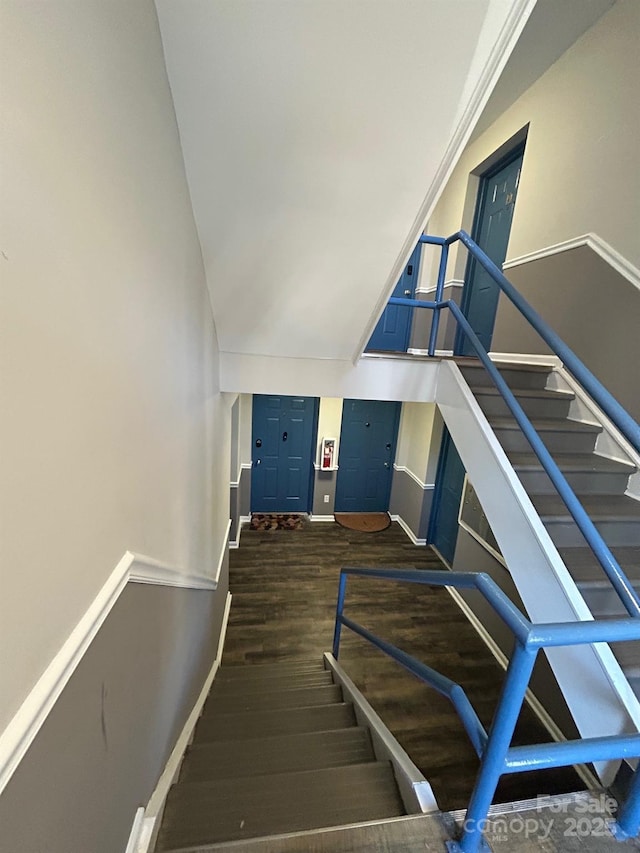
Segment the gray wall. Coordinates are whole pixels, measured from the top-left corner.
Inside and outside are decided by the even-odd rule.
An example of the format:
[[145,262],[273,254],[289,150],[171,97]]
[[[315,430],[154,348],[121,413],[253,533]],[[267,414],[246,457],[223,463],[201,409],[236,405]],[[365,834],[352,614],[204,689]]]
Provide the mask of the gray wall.
[[[640,291],[590,248],[584,246],[506,270],[507,276],[520,292],[636,419],[640,419],[640,383],[637,372],[640,355]],[[536,353],[548,351],[545,345],[505,297],[501,295],[492,347],[494,351]]]
[[389,511],[391,515],[399,515],[411,530],[417,539],[426,539],[433,494],[432,488],[424,489],[405,471],[394,469],[393,476]]
[[[459,528],[453,567],[453,571],[487,572],[498,585],[518,608],[527,614],[508,570],[472,537],[463,528]],[[538,656],[530,686],[537,698],[567,738],[580,737],[551,669],[543,653]],[[480,594],[474,591],[460,591],[461,595],[504,654],[510,659],[513,649],[513,636]]]
[[215,658],[228,588],[227,560],[216,592],[136,584],[128,584],[62,693],[0,799],[0,853],[124,853],[137,807],[146,805]]
[[[314,468],[314,486],[312,510],[312,515],[330,515],[334,513],[335,507],[335,494],[338,471],[324,471]],[[326,494],[330,497],[328,503],[323,502]]]

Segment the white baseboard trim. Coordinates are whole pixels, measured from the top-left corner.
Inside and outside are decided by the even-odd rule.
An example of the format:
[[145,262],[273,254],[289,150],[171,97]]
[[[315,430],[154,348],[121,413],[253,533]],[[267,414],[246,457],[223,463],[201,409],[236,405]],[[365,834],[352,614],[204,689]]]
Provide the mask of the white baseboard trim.
[[409,526],[399,514],[390,514],[391,520],[399,524],[415,546],[426,546],[426,539],[421,539],[417,538]]
[[[213,580],[216,588],[217,588],[224,563],[227,548],[223,546],[221,549],[218,562]],[[223,538],[223,543],[228,543],[229,536],[231,525],[231,519],[229,519],[226,526]]]
[[[444,587],[467,618],[502,669],[506,671],[509,661],[486,628],[457,590],[451,587]],[[529,687],[525,694],[525,700],[531,709],[549,733],[555,742],[562,742],[567,740],[557,725]],[[576,765],[576,771],[585,783],[588,789],[598,789],[602,786],[585,765]]]
[[558,356],[550,354],[506,353],[490,351],[489,355],[492,361],[500,363],[527,364],[546,366],[550,368],[559,367],[563,364]]
[[[407,350],[407,354],[412,355],[429,357],[429,353],[428,349],[424,348],[409,347]],[[453,350],[440,350],[436,349],[434,352],[434,358],[446,358],[453,357]]]
[[132,827],[125,852],[126,853],[137,853],[143,827],[144,815],[144,807],[139,807],[136,811]]
[[621,275],[637,288],[640,289],[640,270],[629,261],[619,252],[595,233],[591,232],[514,258],[506,260],[502,268],[505,270],[548,257],[583,246],[586,246],[596,253]]
[[334,522],[335,518],[333,514],[329,515],[310,515],[310,522]]
[[415,473],[405,466],[399,465],[393,462],[393,469],[396,471],[407,474],[421,489],[426,490],[431,490],[435,488],[435,484],[431,483],[426,483],[421,480]]
[[[0,793],[3,791],[90,645],[128,583],[137,583],[206,590],[216,590],[217,582],[214,577],[190,573],[178,567],[127,550],[109,577],[34,686],[0,737]],[[221,568],[226,546],[225,538],[219,564]]]
[[[250,515],[246,516],[240,516],[238,520],[238,525],[236,533],[237,537],[235,540],[229,540],[229,549],[235,549],[239,548],[240,542],[240,538],[243,525],[250,523],[251,519]],[[231,521],[228,523],[231,524]]]
[[237,488],[239,487],[243,469],[244,470],[250,470],[252,467],[252,463],[241,463],[238,470],[237,479],[234,481],[230,481],[230,488]]
[[223,652],[232,598],[231,592],[227,594],[220,636],[215,659],[191,712],[178,738],[144,812],[144,818],[134,853],[148,853],[159,829],[159,819],[162,815],[166,798],[179,770],[184,755],[216,674],[220,666]]

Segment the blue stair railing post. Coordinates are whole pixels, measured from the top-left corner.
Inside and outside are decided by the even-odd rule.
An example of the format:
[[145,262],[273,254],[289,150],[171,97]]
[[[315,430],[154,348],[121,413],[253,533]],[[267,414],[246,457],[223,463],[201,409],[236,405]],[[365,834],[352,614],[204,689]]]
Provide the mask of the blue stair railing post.
[[628,792],[626,801],[619,810],[616,821],[612,828],[614,836],[621,840],[636,838],[640,833],[640,764],[635,772]]
[[484,847],[483,832],[486,828],[487,817],[499,780],[505,769],[505,759],[523,703],[525,694],[533,669],[537,652],[520,643],[516,643],[508,666],[501,696],[489,734],[489,738],[463,824],[463,831],[459,842],[449,843],[448,848],[453,853],[475,853]]
[[339,652],[344,604],[346,592],[346,587],[348,575],[341,571],[339,582],[338,596],[337,600],[332,653],[334,658],[337,660],[339,656]]
[[[640,734],[619,734],[569,741],[513,747],[511,742],[538,652],[545,648],[640,640],[640,620],[628,617],[614,620],[532,624],[486,573],[343,567],[341,571],[333,649],[334,658],[338,656],[341,625],[357,634],[451,701],[481,761],[480,767],[459,840],[446,842],[449,853],[479,853],[488,849],[483,836],[491,803],[501,775],[547,767],[559,767],[605,760],[640,758]],[[346,577],[350,574],[371,579],[413,583],[439,588],[452,587],[458,590],[476,589],[514,636],[514,649],[492,725],[488,735],[462,686],[345,616],[344,609]],[[637,769],[627,799],[610,830],[620,839],[637,837],[640,832],[640,773]]]
[[[445,242],[441,247],[441,253],[437,280],[435,301],[440,304],[443,300],[443,297],[448,259],[449,245]],[[428,350],[428,355],[434,357],[437,339],[441,309],[436,307],[433,311]]]

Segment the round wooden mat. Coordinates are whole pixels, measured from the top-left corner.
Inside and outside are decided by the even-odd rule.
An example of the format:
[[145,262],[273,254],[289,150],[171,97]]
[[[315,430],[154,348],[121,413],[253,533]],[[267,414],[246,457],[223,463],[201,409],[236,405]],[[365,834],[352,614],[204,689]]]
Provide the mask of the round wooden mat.
[[335,513],[334,516],[336,522],[345,528],[357,531],[373,533],[382,531],[389,527],[391,520],[387,512],[376,512],[374,513]]

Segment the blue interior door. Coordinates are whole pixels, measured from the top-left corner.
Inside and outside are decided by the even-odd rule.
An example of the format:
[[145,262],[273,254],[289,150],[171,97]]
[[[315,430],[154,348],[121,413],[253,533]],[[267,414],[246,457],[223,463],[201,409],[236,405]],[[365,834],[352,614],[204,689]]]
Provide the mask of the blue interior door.
[[271,513],[308,512],[311,506],[311,473],[313,465],[313,442],[316,428],[318,403],[317,398],[265,395],[253,395],[252,442],[251,512]]
[[388,510],[400,411],[400,403],[383,401],[344,400],[339,453],[335,506],[336,512],[380,512]]
[[[482,177],[479,188],[473,232],[473,239],[500,268],[505,260],[523,158],[523,148],[521,147],[508,156],[507,161]],[[499,287],[484,269],[471,258],[467,267],[461,308],[486,350],[490,348],[500,292]],[[455,350],[457,354],[476,355],[463,334],[458,333]]]
[[445,426],[443,433],[432,512],[430,521],[429,542],[434,545],[449,564],[453,563],[459,526],[458,522],[459,510],[465,473],[465,469],[449,433]]
[[[381,316],[367,345],[366,350],[372,350],[406,352],[409,342],[410,329],[413,309],[401,306],[387,306]],[[404,269],[403,273],[395,287],[391,296],[405,298],[413,298],[416,290],[421,250],[421,244],[418,243]]]

